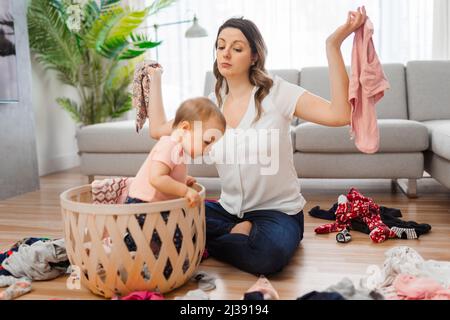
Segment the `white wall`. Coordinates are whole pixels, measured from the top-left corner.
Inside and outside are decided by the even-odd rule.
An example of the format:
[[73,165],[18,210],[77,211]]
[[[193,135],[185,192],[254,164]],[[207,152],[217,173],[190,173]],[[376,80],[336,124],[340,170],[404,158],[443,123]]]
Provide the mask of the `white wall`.
[[[35,129],[32,106],[31,87],[31,72],[26,15],[26,6],[25,1],[11,1],[11,13],[14,18],[15,42],[16,53],[14,62],[12,68],[16,69],[15,75],[8,79],[11,85],[19,84],[17,87],[18,91],[17,102],[13,103],[4,103],[0,104],[0,200],[37,190],[39,187],[39,182],[36,150],[35,133]],[[2,77],[9,78],[9,68],[1,69]],[[12,82],[16,79],[16,83]]]
[[35,122],[35,127],[39,175],[42,176],[51,173],[75,167],[79,165],[78,149],[75,137],[77,125],[70,117],[68,113],[59,106],[56,101],[56,97],[69,97],[77,101],[76,91],[69,86],[64,85],[57,79],[55,71],[44,71],[43,67],[32,57],[32,97]]

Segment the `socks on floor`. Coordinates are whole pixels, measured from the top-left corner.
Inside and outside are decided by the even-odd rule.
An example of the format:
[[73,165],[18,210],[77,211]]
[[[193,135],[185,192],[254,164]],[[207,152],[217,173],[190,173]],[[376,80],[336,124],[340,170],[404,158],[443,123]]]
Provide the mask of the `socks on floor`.
[[352,237],[348,229],[345,229],[337,233],[336,237],[336,241],[340,243],[347,243],[351,241]]
[[193,277],[190,280],[198,283],[198,288],[204,291],[208,291],[213,290],[216,288],[215,280],[217,279],[206,272],[202,271],[197,271],[199,272],[194,273]]
[[[335,213],[337,209],[339,203],[335,203],[329,210],[324,210],[319,207],[321,206],[316,206],[312,208],[309,212],[310,215],[314,217],[326,220],[335,220]],[[383,216],[399,217],[403,217],[400,209],[384,207],[385,206],[380,206],[380,214],[382,218],[383,222],[387,223],[383,220]]]
[[392,227],[391,230],[396,234],[398,238],[405,239],[417,239],[418,237],[416,233],[416,230],[412,228],[404,228]]
[[[428,233],[431,229],[431,225],[424,223],[418,223],[414,221],[405,221],[398,218],[403,216],[399,209],[380,206],[379,209],[381,221],[396,233],[397,237],[401,239],[417,239],[422,235]],[[317,206],[313,207],[308,213],[313,217],[314,217],[326,220],[335,220],[336,218],[335,214],[338,207],[338,203],[336,203],[328,210],[324,210]],[[351,221],[351,230],[362,232],[366,234],[370,234],[369,227],[360,219],[355,219]]]

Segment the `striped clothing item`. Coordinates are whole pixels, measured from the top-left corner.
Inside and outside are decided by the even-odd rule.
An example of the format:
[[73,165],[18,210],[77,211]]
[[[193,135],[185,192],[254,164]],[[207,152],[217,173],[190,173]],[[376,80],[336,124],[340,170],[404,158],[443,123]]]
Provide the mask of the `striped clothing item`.
[[150,68],[155,67],[161,68],[161,65],[155,61],[142,61],[136,65],[135,69],[133,82],[132,87],[132,104],[135,109],[136,107],[136,131],[138,132],[143,127],[148,116],[147,112],[149,103],[149,98],[151,78],[149,76],[149,72]]
[[379,292],[384,298],[384,300],[400,300],[400,299],[394,286],[392,285],[385,287],[377,288],[377,292]]
[[128,194],[128,190],[133,178],[123,177],[117,177],[115,178],[109,178],[101,180],[97,180],[93,181],[91,185],[92,190],[92,204],[124,204]]
[[418,239],[418,237],[415,229],[413,228],[407,228],[391,227],[390,230],[394,232],[397,236],[399,238],[403,238],[404,240],[403,234],[405,234],[407,239]]

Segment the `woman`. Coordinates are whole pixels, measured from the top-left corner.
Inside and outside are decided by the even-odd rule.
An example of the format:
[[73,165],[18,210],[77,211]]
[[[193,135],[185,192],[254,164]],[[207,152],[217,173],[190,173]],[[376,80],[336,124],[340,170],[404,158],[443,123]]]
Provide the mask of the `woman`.
[[[254,274],[271,274],[279,271],[288,264],[303,236],[304,224],[303,209],[305,201],[301,194],[293,161],[293,154],[289,128],[293,116],[315,123],[328,126],[343,126],[349,124],[351,111],[348,96],[349,81],[340,49],[342,42],[365,22],[366,16],[365,7],[359,8],[355,11],[350,11],[346,22],[327,38],[326,45],[331,92],[330,102],[278,77],[272,77],[267,74],[265,67],[266,48],[259,30],[251,21],[244,19],[229,19],[219,28],[216,43],[216,60],[214,64],[214,73],[217,79],[215,90],[209,97],[219,106],[227,122],[227,129],[223,138],[238,136],[240,132],[250,129],[276,129],[279,134],[277,144],[279,166],[276,174],[261,175],[261,164],[233,163],[216,163],[221,182],[222,193],[218,203],[206,202],[207,241],[206,246],[211,256]],[[161,70],[156,68],[152,70],[151,98],[149,108],[151,137],[155,139],[170,133],[172,121],[167,121],[164,112],[161,94]],[[246,151],[255,149],[245,146]],[[217,157],[213,149],[213,159]]]

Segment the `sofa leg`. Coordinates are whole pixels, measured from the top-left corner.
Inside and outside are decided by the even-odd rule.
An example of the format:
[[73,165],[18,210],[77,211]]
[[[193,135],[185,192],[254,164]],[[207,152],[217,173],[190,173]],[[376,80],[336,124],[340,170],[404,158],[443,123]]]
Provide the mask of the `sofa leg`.
[[391,179],[391,191],[392,193],[396,193],[397,191],[397,179]]
[[94,175],[88,175],[88,183],[90,184],[94,181],[95,177]]
[[406,194],[408,198],[417,198],[417,179],[407,179],[407,181],[403,181],[406,179],[393,179],[391,182],[391,186],[397,185],[400,189],[400,190]]

